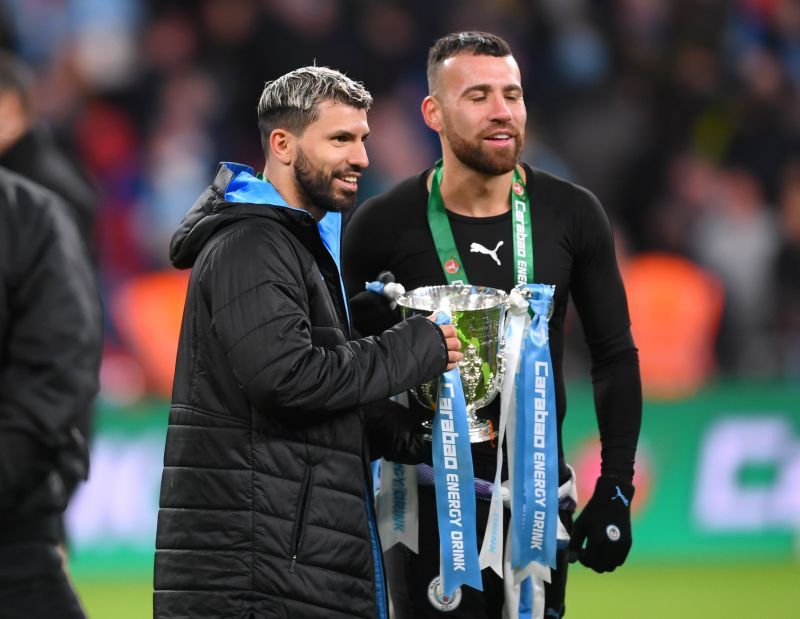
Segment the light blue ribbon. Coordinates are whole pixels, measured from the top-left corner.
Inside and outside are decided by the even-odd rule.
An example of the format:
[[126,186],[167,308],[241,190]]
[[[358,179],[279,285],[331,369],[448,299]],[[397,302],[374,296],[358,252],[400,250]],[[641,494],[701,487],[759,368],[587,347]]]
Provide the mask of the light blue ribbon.
[[513,476],[514,505],[521,506],[521,513],[512,513],[512,567],[522,569],[532,561],[555,569],[556,561],[558,504],[557,425],[552,361],[549,348],[548,319],[554,291],[553,287],[540,284],[525,285],[531,316],[530,328],[524,339],[519,369],[516,376],[516,430],[514,456],[515,471],[522,472]]
[[438,525],[440,540],[441,580],[443,592],[451,597],[462,583],[482,591],[482,584],[477,547],[474,478],[465,401],[461,380],[457,367],[440,377],[432,435],[432,450]]
[[517,619],[533,619],[534,602],[533,597],[533,585],[532,578],[528,577],[520,584],[520,593]]
[[369,291],[379,295],[383,294],[385,286],[386,285],[382,282],[378,280],[366,283],[365,290]]

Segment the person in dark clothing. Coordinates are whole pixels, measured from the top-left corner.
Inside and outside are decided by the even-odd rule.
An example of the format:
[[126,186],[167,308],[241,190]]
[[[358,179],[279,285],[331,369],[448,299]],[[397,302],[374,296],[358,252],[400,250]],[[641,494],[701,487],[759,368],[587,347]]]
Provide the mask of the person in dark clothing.
[[[90,260],[94,261],[96,254],[96,246],[94,238],[94,226],[96,211],[96,196],[93,188],[78,165],[67,157],[56,145],[47,127],[36,120],[35,103],[33,99],[33,77],[25,65],[8,52],[0,52],[0,166],[27,178],[54,192],[67,205],[67,213],[76,225],[81,238],[89,252]],[[93,405],[89,405],[76,419],[76,424],[83,437],[91,438],[94,415]],[[65,542],[66,532],[62,518],[60,538]]]
[[415,462],[430,458],[430,446],[416,436],[403,408],[385,399],[454,367],[461,356],[455,330],[420,316],[393,326],[374,338],[351,340],[347,305],[339,269],[341,213],[355,203],[359,177],[368,163],[364,146],[371,95],[359,84],[332,69],[305,66],[266,84],[258,107],[259,129],[266,160],[263,177],[238,164],[222,164],[212,185],[199,197],[173,238],[170,251],[174,266],[192,269],[182,325],[165,452],[155,554],[154,617],[302,617],[306,618],[389,617],[382,558],[374,519],[369,460],[382,455]]
[[0,52],[0,166],[26,177],[54,192],[65,202],[86,246],[94,249],[93,230],[97,204],[95,191],[81,170],[55,143],[48,129],[36,120],[32,90],[32,77],[26,67],[8,52]]
[[60,519],[71,493],[78,482],[87,478],[88,466],[86,439],[80,429],[80,418],[96,394],[102,343],[102,315],[94,275],[86,249],[62,201],[51,192],[13,173],[0,169],[0,324],[0,605],[2,617],[15,618],[85,617],[67,579],[59,549]]
[[[589,191],[519,162],[525,135],[526,114],[519,70],[506,42],[490,33],[464,32],[443,37],[431,48],[428,63],[429,96],[421,103],[424,120],[441,138],[443,161],[357,208],[348,226],[343,249],[346,285],[351,295],[354,327],[368,334],[399,317],[378,295],[363,292],[365,283],[388,271],[407,291],[421,286],[444,285],[455,278],[468,283],[507,290],[523,282],[555,285],[554,309],[549,325],[558,425],[559,517],[569,532],[575,505],[574,475],[564,458],[560,428],[567,410],[563,374],[564,319],[570,294],[581,318],[591,355],[594,392],[602,446],[602,471],[593,496],[572,529],[571,553],[596,571],[612,570],[624,561],[631,545],[629,504],[633,494],[633,466],[641,419],[642,400],[637,351],[632,340],[626,297],[615,258],[611,230],[602,206]],[[483,593],[467,586],[445,601],[434,596],[439,570],[438,538],[434,494],[429,475],[419,470],[419,555],[399,545],[387,551],[388,578],[397,617],[517,617],[518,590],[488,569],[483,569]],[[479,546],[482,539],[496,467],[496,446],[492,441],[472,444],[477,503]],[[563,617],[568,551],[559,550],[551,581],[533,602],[533,616]],[[515,236],[527,228],[533,251],[532,267],[521,277]],[[498,423],[499,398],[477,414]],[[411,402],[411,408],[421,422],[432,414]],[[447,230],[451,231],[455,251],[442,250]],[[442,213],[446,230],[434,227],[434,211]],[[525,210],[512,210],[512,202],[522,201]],[[626,498],[613,500],[617,490]]]

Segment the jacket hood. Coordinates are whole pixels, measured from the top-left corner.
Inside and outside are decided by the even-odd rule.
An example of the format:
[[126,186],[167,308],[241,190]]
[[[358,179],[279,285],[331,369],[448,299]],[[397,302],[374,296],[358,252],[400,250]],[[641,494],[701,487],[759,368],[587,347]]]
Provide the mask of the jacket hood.
[[253,168],[240,164],[224,162],[219,165],[213,184],[203,191],[186,215],[172,238],[170,246],[170,260],[176,268],[191,268],[206,242],[219,229],[244,218],[255,217],[265,217],[279,220],[286,225],[290,224],[311,226],[315,222],[307,211],[289,206],[271,183],[253,176]]

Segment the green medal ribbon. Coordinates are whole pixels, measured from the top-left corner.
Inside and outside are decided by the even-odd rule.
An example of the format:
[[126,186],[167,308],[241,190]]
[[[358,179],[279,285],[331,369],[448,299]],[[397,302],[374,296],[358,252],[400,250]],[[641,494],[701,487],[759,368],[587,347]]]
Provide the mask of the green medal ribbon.
[[[468,284],[467,275],[457,249],[448,217],[441,197],[440,186],[442,174],[442,162],[439,161],[433,173],[427,211],[427,218],[437,252],[448,284]],[[515,285],[533,283],[534,268],[532,228],[528,192],[519,172],[515,167],[510,195],[512,210],[512,233],[514,252]]]

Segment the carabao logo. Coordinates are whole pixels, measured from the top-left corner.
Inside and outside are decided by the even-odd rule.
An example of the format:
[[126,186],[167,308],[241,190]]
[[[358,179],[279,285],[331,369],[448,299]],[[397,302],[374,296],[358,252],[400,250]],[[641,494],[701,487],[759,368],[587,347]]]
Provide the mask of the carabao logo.
[[785,416],[756,416],[725,417],[710,426],[702,442],[694,500],[694,516],[699,526],[705,530],[758,532],[771,528],[794,530],[800,520],[800,435]]

